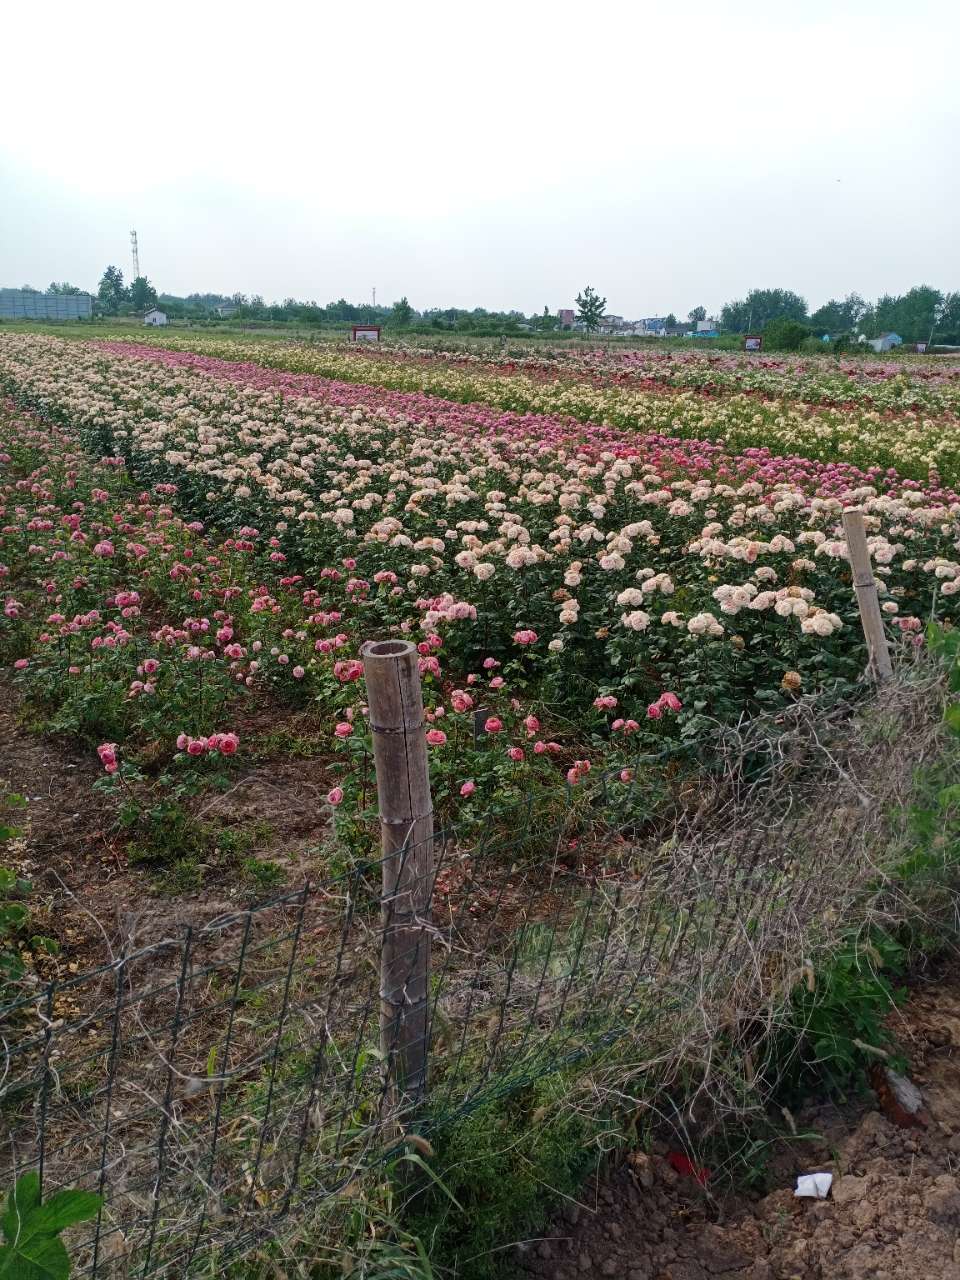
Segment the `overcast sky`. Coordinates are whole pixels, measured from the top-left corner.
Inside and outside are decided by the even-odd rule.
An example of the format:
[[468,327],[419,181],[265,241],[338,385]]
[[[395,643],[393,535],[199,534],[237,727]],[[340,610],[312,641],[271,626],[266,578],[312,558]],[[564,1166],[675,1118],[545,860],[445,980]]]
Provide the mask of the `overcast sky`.
[[608,311],[633,317],[719,305],[755,286],[792,287],[813,305],[855,289],[869,298],[922,283],[960,289],[960,6],[953,0],[574,1],[350,0],[256,3],[38,3],[6,7],[0,151],[0,286],[67,280],[93,290],[107,262],[130,274],[129,229],[139,232],[141,269],[162,292],[239,291],[317,300],[409,297],[413,305],[533,309],[566,307],[588,282],[608,298]]

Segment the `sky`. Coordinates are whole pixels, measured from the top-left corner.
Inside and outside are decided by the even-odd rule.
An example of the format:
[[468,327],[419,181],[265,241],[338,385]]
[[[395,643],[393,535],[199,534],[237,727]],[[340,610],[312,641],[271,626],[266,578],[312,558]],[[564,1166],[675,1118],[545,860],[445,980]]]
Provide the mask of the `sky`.
[[0,286],[67,280],[93,291],[108,262],[130,275],[129,229],[139,231],[141,269],[161,292],[241,292],[319,301],[409,298],[417,309],[440,306],[556,311],[590,283],[608,300],[607,311],[632,317],[719,307],[755,287],[791,287],[815,305],[854,290],[870,299],[923,283],[960,290],[960,6],[953,0],[683,0],[682,4],[650,0],[484,0],[338,0],[128,5],[48,2],[7,7],[0,154]]

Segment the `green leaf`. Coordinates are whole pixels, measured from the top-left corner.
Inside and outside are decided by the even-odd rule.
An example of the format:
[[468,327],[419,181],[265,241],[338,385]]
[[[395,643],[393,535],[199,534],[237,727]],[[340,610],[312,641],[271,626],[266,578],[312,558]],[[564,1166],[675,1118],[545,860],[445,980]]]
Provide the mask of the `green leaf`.
[[945,723],[952,733],[960,735],[960,703],[955,703],[948,706],[945,711],[944,716]]
[[21,1232],[23,1222],[40,1204],[41,1196],[39,1176],[34,1170],[23,1175],[9,1192],[6,1212],[0,1220],[0,1226],[6,1239],[11,1242],[17,1239]]
[[100,1206],[101,1200],[98,1195],[77,1189],[66,1189],[57,1193],[31,1214],[31,1225],[35,1230],[48,1234],[55,1234],[67,1227],[95,1216]]
[[69,1254],[58,1236],[64,1228],[95,1216],[102,1203],[98,1195],[75,1189],[66,1189],[58,1192],[42,1205],[40,1197],[40,1180],[35,1171],[21,1177],[9,1194],[7,1210],[0,1221],[7,1243],[0,1248],[0,1280],[67,1280],[70,1272]]
[[38,1236],[21,1247],[6,1247],[0,1254],[0,1277],[7,1277],[11,1280],[68,1280],[71,1268],[69,1256],[63,1243],[55,1236]]

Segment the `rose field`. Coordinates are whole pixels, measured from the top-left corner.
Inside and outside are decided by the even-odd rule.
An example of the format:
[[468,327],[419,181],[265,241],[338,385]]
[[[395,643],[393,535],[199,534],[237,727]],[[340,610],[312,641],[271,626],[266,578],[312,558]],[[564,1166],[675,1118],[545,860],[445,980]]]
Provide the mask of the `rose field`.
[[[958,836],[956,758],[960,573],[960,365],[940,359],[760,358],[690,352],[307,343],[175,333],[139,341],[0,332],[0,1017],[5,1027],[0,1103],[10,1121],[9,1163],[105,1197],[93,1236],[75,1244],[82,1275],[195,1275],[194,1261],[229,1276],[435,1275],[490,1280],[506,1245],[538,1226],[557,1187],[572,1193],[601,1154],[632,1142],[690,1091],[736,1118],[768,1107],[778,1072],[807,1087],[825,1060],[850,1082],[882,1053],[887,977],[955,931]],[[381,883],[379,795],[360,646],[393,637],[416,643],[436,835],[425,840],[427,907],[393,927],[394,893]],[[844,533],[844,510],[861,511],[894,678],[873,681]],[[388,1032],[419,1017],[423,1095],[407,1113],[392,1090],[405,1069]],[[397,1116],[407,1153],[434,1181],[415,1195],[397,1156]],[[241,1259],[223,1271],[219,1247]]]
[[[960,581],[959,369],[946,363],[788,362],[557,354],[554,379],[541,353],[535,376],[462,357],[407,348],[380,352],[215,340],[165,339],[161,347],[11,334],[0,339],[0,384],[3,394],[2,658],[21,696],[50,725],[99,747],[110,778],[170,764],[186,778],[249,747],[239,727],[254,707],[315,717],[322,781],[348,844],[370,812],[372,781],[358,652],[363,639],[400,634],[419,643],[435,798],[443,819],[507,810],[519,797],[589,789],[591,774],[632,784],[639,759],[677,745],[705,749],[725,725],[824,691],[852,691],[867,661],[839,517],[847,505],[863,509],[890,641],[901,651],[919,643],[929,617],[955,618]],[[638,375],[657,389],[620,386]]]

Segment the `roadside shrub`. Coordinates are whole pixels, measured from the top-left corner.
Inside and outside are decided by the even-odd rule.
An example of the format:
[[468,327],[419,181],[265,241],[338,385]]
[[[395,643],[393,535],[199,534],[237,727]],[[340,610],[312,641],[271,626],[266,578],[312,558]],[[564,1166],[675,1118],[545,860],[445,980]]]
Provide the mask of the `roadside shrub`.
[[770,350],[788,352],[794,352],[800,350],[803,340],[811,336],[809,328],[793,320],[781,318],[770,322],[763,330],[764,347]]

